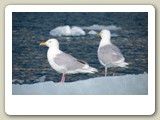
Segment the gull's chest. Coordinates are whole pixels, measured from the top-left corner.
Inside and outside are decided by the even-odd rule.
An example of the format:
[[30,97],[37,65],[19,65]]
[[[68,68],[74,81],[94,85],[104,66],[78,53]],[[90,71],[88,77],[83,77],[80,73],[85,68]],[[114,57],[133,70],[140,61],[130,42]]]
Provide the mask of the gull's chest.
[[55,63],[54,58],[60,53],[58,52],[53,52],[53,50],[49,49],[47,53],[47,55],[48,61],[51,67],[55,70],[59,72],[63,71],[61,70],[64,69],[63,66],[59,66],[59,65]]

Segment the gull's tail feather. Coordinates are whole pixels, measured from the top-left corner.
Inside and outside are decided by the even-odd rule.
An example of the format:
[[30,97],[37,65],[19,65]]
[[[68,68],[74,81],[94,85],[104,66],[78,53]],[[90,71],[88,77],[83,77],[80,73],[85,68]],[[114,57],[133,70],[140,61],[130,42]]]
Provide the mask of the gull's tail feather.
[[90,73],[95,73],[99,71],[95,68],[91,67],[89,67],[88,71],[90,71]]
[[86,73],[95,73],[99,71],[97,69],[92,67],[87,64],[85,64],[85,65],[81,70],[81,72]]
[[128,68],[127,64],[128,65],[130,64],[126,62],[124,62],[118,65],[121,67],[123,67]]

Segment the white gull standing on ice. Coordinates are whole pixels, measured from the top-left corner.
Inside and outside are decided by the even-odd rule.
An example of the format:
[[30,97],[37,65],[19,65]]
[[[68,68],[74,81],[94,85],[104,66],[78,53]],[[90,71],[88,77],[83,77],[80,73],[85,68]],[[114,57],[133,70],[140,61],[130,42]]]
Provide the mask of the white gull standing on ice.
[[[107,74],[107,68],[114,67],[112,68],[119,67],[127,67],[128,63],[125,62],[125,59],[120,50],[117,46],[113,45],[110,40],[111,38],[111,34],[109,30],[103,30],[99,33],[101,37],[101,39],[98,50],[98,58],[100,62],[105,68],[105,77]],[[114,75],[115,70],[114,68],[113,75]]]
[[41,46],[48,46],[49,48],[47,54],[48,61],[52,68],[58,72],[63,74],[62,75],[61,82],[64,82],[65,80],[65,75],[67,74],[84,73],[93,73],[98,72],[97,69],[94,68],[89,66],[86,62],[79,60],[72,56],[66,53],[65,53],[59,49],[59,42],[55,39],[49,39],[48,41],[40,43]]

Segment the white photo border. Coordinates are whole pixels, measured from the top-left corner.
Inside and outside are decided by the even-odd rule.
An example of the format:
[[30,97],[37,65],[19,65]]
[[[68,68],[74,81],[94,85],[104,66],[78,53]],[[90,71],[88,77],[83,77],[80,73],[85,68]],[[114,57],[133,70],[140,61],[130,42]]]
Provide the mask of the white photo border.
[[[152,115],[155,111],[155,8],[151,5],[8,5],[5,9],[5,112],[9,115]],[[12,95],[12,12],[148,12],[148,95]]]

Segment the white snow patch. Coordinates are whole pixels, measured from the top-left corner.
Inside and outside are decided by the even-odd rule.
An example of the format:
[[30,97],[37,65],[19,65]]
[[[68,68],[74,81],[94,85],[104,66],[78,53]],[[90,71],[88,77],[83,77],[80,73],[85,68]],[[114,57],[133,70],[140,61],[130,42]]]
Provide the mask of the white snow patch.
[[[25,84],[21,85],[17,84],[12,84],[12,94],[15,95],[147,95],[148,93],[148,75],[147,73],[143,73],[145,74],[133,75],[115,76],[101,77],[93,78],[85,80],[77,81],[78,82],[62,83],[46,82],[41,83],[43,82],[32,84]],[[40,77],[41,81],[42,81],[46,78],[44,77]]]

